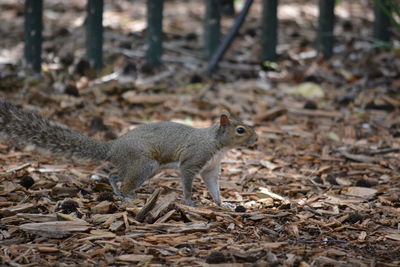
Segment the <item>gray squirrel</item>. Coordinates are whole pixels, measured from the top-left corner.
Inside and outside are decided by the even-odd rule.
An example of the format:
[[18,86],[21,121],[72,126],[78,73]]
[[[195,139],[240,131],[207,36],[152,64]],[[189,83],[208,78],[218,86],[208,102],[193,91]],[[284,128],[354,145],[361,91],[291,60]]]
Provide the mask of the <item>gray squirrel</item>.
[[[226,151],[235,147],[250,145],[257,141],[257,135],[252,127],[238,120],[230,118],[227,112],[222,113],[218,122],[207,128],[194,128],[183,124],[172,122],[158,122],[141,125],[112,141],[104,142],[93,139],[79,132],[57,124],[47,120],[33,112],[26,111],[4,100],[0,100],[0,133],[3,133],[16,140],[37,146],[59,154],[81,158],[108,161],[115,165],[118,171],[108,177],[115,194],[125,198],[132,196],[136,189],[162,169],[169,167],[179,167],[183,188],[184,200],[187,205],[195,206],[192,200],[192,181],[199,173],[216,204],[221,205],[219,181],[221,167],[220,163]],[[122,182],[121,189],[117,187],[117,182]]]

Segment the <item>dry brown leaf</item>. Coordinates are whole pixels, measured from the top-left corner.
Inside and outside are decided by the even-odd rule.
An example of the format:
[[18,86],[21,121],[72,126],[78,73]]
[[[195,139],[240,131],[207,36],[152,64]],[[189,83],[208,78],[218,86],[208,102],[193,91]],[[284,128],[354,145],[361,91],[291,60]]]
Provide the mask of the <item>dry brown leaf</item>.
[[369,197],[374,196],[377,192],[377,190],[372,188],[360,187],[349,187],[344,189],[343,188],[342,192],[347,195],[361,197]]

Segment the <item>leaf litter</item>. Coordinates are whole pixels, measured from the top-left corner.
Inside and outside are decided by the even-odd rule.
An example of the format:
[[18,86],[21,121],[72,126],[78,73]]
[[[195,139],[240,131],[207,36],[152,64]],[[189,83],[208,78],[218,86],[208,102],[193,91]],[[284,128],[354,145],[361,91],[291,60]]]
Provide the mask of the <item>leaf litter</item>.
[[[221,109],[227,109],[234,115],[254,124],[260,137],[256,148],[231,150],[222,162],[221,190],[225,205],[219,207],[214,204],[205,187],[199,180],[194,183],[194,193],[201,206],[189,207],[182,204],[179,176],[175,170],[165,170],[141,187],[136,200],[124,203],[114,195],[106,179],[113,167],[105,164],[56,156],[3,138],[0,144],[0,261],[2,265],[88,265],[205,266],[210,263],[231,266],[348,266],[398,266],[400,262],[400,183],[399,160],[400,155],[399,82],[400,59],[397,50],[383,50],[371,48],[373,44],[359,36],[358,28],[371,31],[371,6],[361,1],[339,4],[337,10],[338,52],[328,62],[318,58],[311,45],[315,32],[310,26],[316,18],[315,1],[307,1],[301,5],[282,0],[279,12],[281,19],[279,52],[281,57],[274,71],[263,70],[257,59],[258,21],[259,3],[255,3],[252,12],[240,34],[211,81],[198,72],[204,67],[199,36],[201,27],[200,3],[179,4],[182,15],[171,13],[177,2],[168,2],[165,11],[165,65],[159,68],[150,68],[143,63],[145,3],[122,1],[106,4],[105,73],[95,78],[83,60],[83,41],[77,37],[83,34],[84,3],[77,1],[45,3],[45,34],[44,74],[39,78],[29,78],[20,66],[22,35],[22,4],[4,0],[2,17],[14,17],[13,24],[4,23],[0,28],[4,50],[9,52],[9,63],[1,64],[0,96],[53,120],[102,140],[110,140],[141,123],[162,120],[172,120],[203,128],[215,121]],[[224,30],[229,24],[229,18],[224,18]],[[189,20],[188,13],[197,15]],[[16,38],[4,37],[10,33]]]

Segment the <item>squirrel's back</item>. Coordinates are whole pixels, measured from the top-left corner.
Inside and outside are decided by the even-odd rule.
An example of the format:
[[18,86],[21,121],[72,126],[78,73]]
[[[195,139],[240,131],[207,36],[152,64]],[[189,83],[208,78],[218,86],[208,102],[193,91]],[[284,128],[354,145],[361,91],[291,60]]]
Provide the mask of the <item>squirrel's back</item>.
[[192,127],[184,124],[173,122],[163,121],[161,122],[154,122],[140,125],[120,137],[119,139],[145,139],[152,143],[158,143],[161,139],[165,142],[172,141],[179,139],[180,144],[189,136],[193,135],[194,131],[199,130]]
[[109,143],[95,140],[77,131],[56,124],[47,120],[33,112],[23,110],[15,105],[0,99],[0,132],[5,134],[18,141],[24,143],[30,143],[34,145],[60,154],[82,158],[104,160],[108,159],[110,147]]
[[111,161],[115,163],[121,162],[122,158],[133,157],[137,155],[155,160],[161,164],[166,164],[180,161],[183,158],[210,158],[220,149],[216,139],[215,126],[204,128],[195,128],[181,123],[167,122],[155,122],[141,125],[130,131],[124,135],[112,141],[111,154],[112,158]]
[[[140,125],[118,138],[112,142],[112,150],[111,154],[114,156],[120,156],[125,154],[124,152],[136,153],[156,160],[161,163],[173,162],[178,160],[181,152],[186,148],[189,141],[195,139],[195,134],[200,130],[183,124],[172,122],[155,122],[151,123]],[[112,161],[120,161],[120,158],[118,158]]]

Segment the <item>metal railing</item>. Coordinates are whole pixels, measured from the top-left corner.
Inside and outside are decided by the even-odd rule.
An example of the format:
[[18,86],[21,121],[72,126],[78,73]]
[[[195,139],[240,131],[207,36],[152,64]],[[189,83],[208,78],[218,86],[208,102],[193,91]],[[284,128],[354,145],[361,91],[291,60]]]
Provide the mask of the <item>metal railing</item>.
[[[221,43],[220,39],[221,1],[227,2],[232,0],[204,0],[206,7],[204,19],[204,57],[210,60],[207,71],[210,75],[234,38],[254,0],[246,0],[243,9],[236,18],[231,30]],[[29,67],[35,72],[41,72],[41,61],[43,18],[43,0],[25,0],[25,51],[25,59]],[[103,66],[103,28],[102,24],[104,0],[87,0],[86,34],[86,56],[93,70],[101,70]],[[162,21],[164,0],[147,0],[147,12],[146,51],[145,58],[148,63],[156,66],[161,64],[163,33]],[[278,20],[277,14],[278,0],[261,0],[263,7],[261,18],[261,61],[274,61],[278,58],[276,53]],[[317,43],[318,51],[323,54],[325,58],[329,58],[333,53],[334,33],[334,17],[335,0],[319,0],[319,21]],[[390,37],[390,18],[380,6],[385,5],[387,0],[375,0],[374,12],[375,16],[374,27],[374,38],[384,41],[388,41]]]

